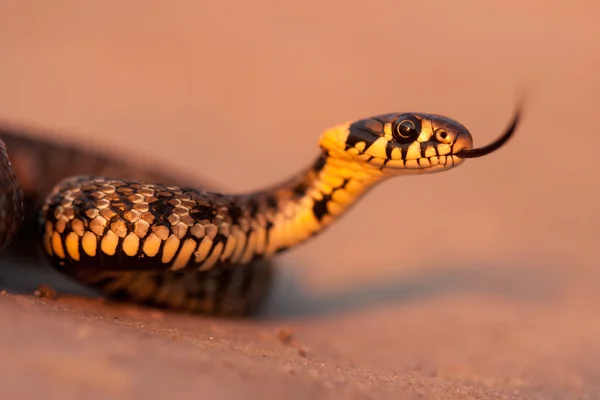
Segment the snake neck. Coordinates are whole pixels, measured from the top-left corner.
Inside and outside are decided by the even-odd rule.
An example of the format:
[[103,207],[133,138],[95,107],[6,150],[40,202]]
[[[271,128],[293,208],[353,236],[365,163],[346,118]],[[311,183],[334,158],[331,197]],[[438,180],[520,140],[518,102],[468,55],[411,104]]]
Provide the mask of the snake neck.
[[353,162],[330,156],[328,151],[324,151],[317,158],[312,165],[292,178],[278,185],[237,198],[243,203],[242,207],[250,210],[253,225],[264,226],[264,234],[259,228],[260,236],[255,239],[264,243],[263,255],[267,256],[278,253],[299,244],[320,233],[354,204],[371,187],[383,178],[382,172],[375,168],[366,168]]

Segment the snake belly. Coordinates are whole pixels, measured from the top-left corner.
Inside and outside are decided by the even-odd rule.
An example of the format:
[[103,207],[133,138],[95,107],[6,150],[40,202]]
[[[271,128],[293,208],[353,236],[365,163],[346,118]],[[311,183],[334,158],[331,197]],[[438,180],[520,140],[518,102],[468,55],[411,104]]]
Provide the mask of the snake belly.
[[247,207],[230,197],[214,193],[203,192],[190,188],[86,176],[67,179],[58,184],[41,208],[40,223],[44,226],[40,244],[53,265],[66,274],[115,297],[145,304],[222,315],[245,314],[254,310],[262,300],[269,286],[270,264],[259,258],[266,239],[255,236],[260,228]]

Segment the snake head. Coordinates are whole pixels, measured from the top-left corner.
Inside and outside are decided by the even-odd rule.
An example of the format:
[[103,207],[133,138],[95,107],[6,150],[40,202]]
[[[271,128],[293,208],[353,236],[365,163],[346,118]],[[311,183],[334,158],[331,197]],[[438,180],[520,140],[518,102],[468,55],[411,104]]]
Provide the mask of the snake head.
[[439,172],[462,164],[466,158],[480,157],[496,150],[507,142],[516,128],[519,118],[517,111],[510,126],[502,136],[492,143],[479,149],[474,149],[472,136],[466,127],[456,121],[440,115],[424,113],[396,113],[380,115],[333,127],[322,135],[320,144],[331,156],[340,160],[352,161],[368,170],[376,169],[392,175]]

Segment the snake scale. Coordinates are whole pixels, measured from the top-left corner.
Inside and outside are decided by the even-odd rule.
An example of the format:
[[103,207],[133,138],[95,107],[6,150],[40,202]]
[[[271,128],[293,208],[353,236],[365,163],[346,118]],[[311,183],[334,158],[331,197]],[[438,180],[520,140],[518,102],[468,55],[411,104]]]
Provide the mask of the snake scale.
[[118,158],[110,159],[80,147],[25,136],[9,129],[0,130],[0,248],[30,252],[34,247],[40,250],[51,266],[70,278],[110,298],[158,307],[216,315],[247,315],[258,309],[268,292],[273,272],[272,257],[317,235],[341,216],[373,186],[389,178],[405,174],[437,173],[460,165],[468,158],[480,157],[495,151],[507,142],[518,125],[520,112],[518,108],[505,132],[491,144],[475,149],[470,132],[461,124],[447,117],[424,113],[390,113],[336,125],[324,131],[319,140],[320,151],[310,166],[282,183],[249,193],[228,194],[196,189],[175,174],[139,169]]

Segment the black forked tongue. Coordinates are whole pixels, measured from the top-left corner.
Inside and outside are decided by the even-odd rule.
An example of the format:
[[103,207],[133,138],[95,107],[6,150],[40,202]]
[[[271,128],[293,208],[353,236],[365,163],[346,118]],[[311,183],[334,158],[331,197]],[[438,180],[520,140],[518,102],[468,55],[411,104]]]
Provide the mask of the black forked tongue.
[[516,129],[520,119],[522,108],[518,107],[511,123],[504,133],[495,141],[491,143],[486,146],[479,148],[469,149],[465,149],[461,150],[455,155],[461,158],[474,158],[484,156],[493,152],[505,144],[513,135]]

